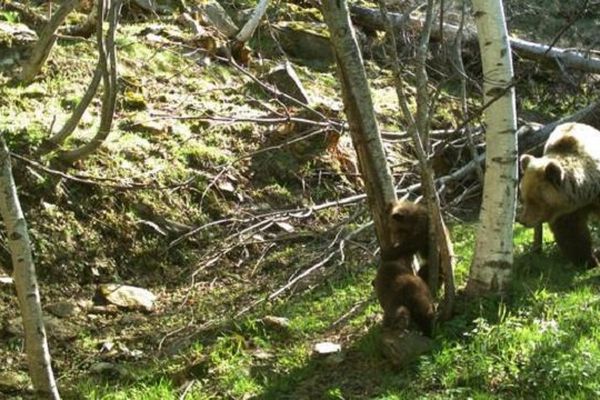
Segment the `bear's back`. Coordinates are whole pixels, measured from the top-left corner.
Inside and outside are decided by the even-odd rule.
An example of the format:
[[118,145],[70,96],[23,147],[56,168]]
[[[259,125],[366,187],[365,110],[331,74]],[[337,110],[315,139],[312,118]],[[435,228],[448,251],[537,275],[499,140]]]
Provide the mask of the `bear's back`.
[[600,168],[600,131],[588,125],[579,123],[565,123],[557,126],[550,135],[544,148],[544,155],[564,157],[569,156],[588,158],[597,162],[597,167]]

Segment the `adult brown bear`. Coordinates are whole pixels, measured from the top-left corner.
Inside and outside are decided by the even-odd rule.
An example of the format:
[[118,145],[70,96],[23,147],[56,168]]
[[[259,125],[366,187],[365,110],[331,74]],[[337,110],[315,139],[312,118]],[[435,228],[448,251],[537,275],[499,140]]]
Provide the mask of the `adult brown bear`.
[[532,227],[543,222],[548,222],[557,244],[562,253],[573,263],[590,267],[599,266],[599,261],[593,251],[588,221],[590,214],[600,214],[600,132],[589,125],[577,123],[566,123],[557,126],[547,140],[542,158],[524,154],[520,159],[520,166],[522,173],[520,192],[523,208],[519,220],[525,226]]

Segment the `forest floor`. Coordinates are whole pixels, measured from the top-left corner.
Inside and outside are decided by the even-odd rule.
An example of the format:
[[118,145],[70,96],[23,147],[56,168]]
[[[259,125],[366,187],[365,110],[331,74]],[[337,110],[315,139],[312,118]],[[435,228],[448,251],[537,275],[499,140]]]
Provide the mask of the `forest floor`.
[[[377,246],[366,203],[358,197],[362,192],[349,137],[330,122],[344,120],[335,69],[294,60],[294,67],[309,94],[312,111],[283,105],[236,67],[214,57],[200,57],[193,50],[193,37],[168,18],[143,22],[127,19],[118,29],[119,95],[113,130],[104,146],[89,158],[66,169],[35,152],[50,130],[61,127],[86,88],[97,58],[93,40],[59,39],[42,76],[29,86],[10,85],[13,69],[0,69],[0,128],[13,152],[24,158],[13,159],[14,172],[31,235],[45,308],[49,316],[50,347],[60,390],[65,399],[368,399],[465,399],[504,398],[591,399],[600,397],[600,271],[583,271],[567,264],[557,252],[547,231],[542,254],[530,252],[531,232],[516,226],[514,282],[506,296],[458,302],[455,318],[436,327],[434,349],[405,369],[394,368],[381,352],[380,308],[372,293]],[[600,87],[597,78],[538,68],[534,63],[519,60],[516,71],[528,77],[517,84],[519,115],[527,121],[548,122],[586,106]],[[0,398],[31,398],[16,301],[12,285],[0,282]],[[561,25],[578,14],[577,6],[543,1],[531,2],[506,1],[510,27],[521,37],[550,42]],[[455,245],[459,286],[465,283],[474,240],[472,220],[478,201],[477,195],[456,205],[447,197],[446,213]],[[390,73],[374,60],[365,61],[377,114],[384,132],[396,132],[407,123],[399,119]],[[99,283],[122,283],[147,288],[158,297],[151,313],[96,305]],[[450,130],[459,124],[458,84],[436,69],[431,82],[440,92],[433,128]],[[399,186],[418,181],[406,137],[392,135],[384,143]],[[585,14],[561,37],[560,46],[588,46],[598,35],[597,19]],[[91,138],[98,128],[100,100],[94,101],[67,147],[75,147]],[[282,59],[260,57],[263,41],[251,42],[256,57],[246,70],[260,78]],[[320,341],[341,344],[341,352],[325,356],[313,351]],[[0,265],[8,272],[11,258],[2,239]],[[296,11],[291,3],[277,9],[275,19]],[[532,16],[543,14],[539,26],[531,24]],[[0,20],[15,18],[11,13],[0,12]],[[474,91],[472,107],[482,103]]]

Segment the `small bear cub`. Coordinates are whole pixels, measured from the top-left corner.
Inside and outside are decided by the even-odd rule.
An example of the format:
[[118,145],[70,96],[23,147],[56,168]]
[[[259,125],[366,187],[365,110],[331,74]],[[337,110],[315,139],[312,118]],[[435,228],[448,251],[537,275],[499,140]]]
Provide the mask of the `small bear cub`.
[[415,323],[424,335],[432,337],[435,319],[435,308],[430,290],[426,282],[428,270],[425,263],[419,271],[419,275],[414,274],[413,265],[414,256],[418,254],[423,259],[427,259],[429,247],[428,226],[428,215],[426,207],[407,201],[396,201],[388,204],[386,221],[389,225],[389,231],[391,236],[392,248],[382,252],[382,259],[373,284],[380,304],[384,311],[383,326],[388,327],[407,326],[407,322],[411,321]]

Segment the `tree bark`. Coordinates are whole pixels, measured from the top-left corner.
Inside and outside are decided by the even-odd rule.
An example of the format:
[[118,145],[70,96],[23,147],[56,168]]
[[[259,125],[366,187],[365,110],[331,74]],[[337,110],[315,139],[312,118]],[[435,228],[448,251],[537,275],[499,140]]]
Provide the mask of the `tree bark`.
[[258,26],[260,21],[264,15],[267,9],[270,0],[260,0],[250,18],[242,28],[236,36],[236,40],[243,43],[249,40]]
[[372,100],[368,83],[357,41],[350,20],[347,3],[345,0],[323,0],[322,5],[322,11],[324,19],[328,26],[337,64],[338,75],[341,82],[343,99],[353,144],[358,156],[359,167],[365,186],[367,197],[373,216],[376,233],[381,247],[384,251],[391,248],[391,240],[388,230],[388,225],[385,221],[385,214],[386,204],[396,199],[391,173],[387,163],[379,129],[375,117]]
[[466,290],[470,294],[477,294],[489,292],[502,292],[510,281],[513,259],[513,226],[515,217],[518,149],[517,148],[515,91],[512,86],[513,72],[510,44],[501,0],[473,0],[474,15],[478,31],[484,78],[484,102],[488,103],[491,99],[498,98],[484,111],[484,119],[486,123],[486,168],[484,178],[483,198],[475,246],[475,251]]
[[[428,259],[429,270],[428,283],[430,288],[437,288],[439,279],[439,268],[444,271],[445,296],[440,313],[443,319],[448,319],[452,311],[455,294],[453,271],[453,250],[448,231],[442,218],[439,197],[437,193],[434,178],[434,173],[428,158],[428,147],[423,144],[429,138],[423,132],[429,132],[430,116],[430,108],[427,83],[426,61],[429,39],[433,18],[433,2],[429,0],[427,14],[426,25],[421,37],[421,46],[418,53],[419,73],[417,73],[417,121],[413,116],[409,108],[401,74],[400,58],[398,54],[396,37],[390,22],[385,21],[386,32],[391,44],[391,62],[394,75],[396,92],[400,107],[405,117],[410,123],[409,130],[417,155],[421,171],[422,182],[421,187],[427,204],[430,223],[429,230],[431,234]],[[384,0],[379,0],[380,9],[385,20],[388,14]]]
[[0,137],[0,213],[7,229],[7,237],[13,265],[13,275],[21,312],[25,337],[25,347],[30,374],[37,397],[41,399],[60,399],[52,369],[48,344],[42,316],[42,311],[39,291],[27,228],[26,222],[20,205],[12,172],[9,152],[3,136]]
[[19,77],[22,82],[27,83],[32,82],[43,66],[57,38],[56,32],[67,16],[79,2],[79,0],[66,0],[52,16],[48,23],[42,31],[38,40],[33,49],[30,57],[25,65],[24,65]]

